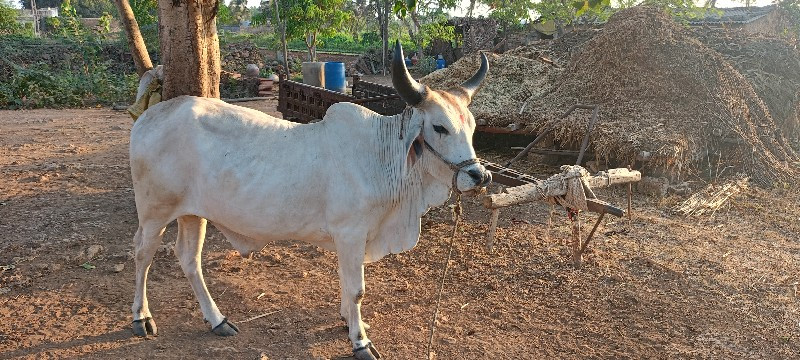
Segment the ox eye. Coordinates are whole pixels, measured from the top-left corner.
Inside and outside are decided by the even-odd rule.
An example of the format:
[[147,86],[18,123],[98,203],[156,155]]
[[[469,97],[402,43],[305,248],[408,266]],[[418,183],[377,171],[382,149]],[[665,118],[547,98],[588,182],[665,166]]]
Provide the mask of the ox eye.
[[444,127],[440,125],[433,125],[433,127],[434,131],[440,134],[447,135],[449,134],[449,131]]

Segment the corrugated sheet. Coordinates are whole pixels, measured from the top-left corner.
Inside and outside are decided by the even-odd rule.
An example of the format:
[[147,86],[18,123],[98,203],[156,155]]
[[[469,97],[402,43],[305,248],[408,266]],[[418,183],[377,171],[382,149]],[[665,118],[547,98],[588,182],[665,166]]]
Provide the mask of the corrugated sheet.
[[752,6],[748,7],[720,8],[709,10],[704,18],[700,19],[696,19],[689,21],[689,25],[711,25],[734,24],[746,24],[755,21],[776,9],[774,5],[759,7]]

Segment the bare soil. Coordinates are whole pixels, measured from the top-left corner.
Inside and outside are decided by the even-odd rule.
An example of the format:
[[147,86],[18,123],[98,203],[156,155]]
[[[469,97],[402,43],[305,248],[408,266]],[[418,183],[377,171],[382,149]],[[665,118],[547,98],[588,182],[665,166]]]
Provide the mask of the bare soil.
[[[160,336],[146,339],[132,337],[129,307],[133,297],[132,239],[137,223],[127,159],[130,119],[126,114],[105,109],[1,111],[0,121],[0,358],[46,358],[127,359],[149,358],[324,359],[348,357],[351,348],[338,313],[339,297],[335,255],[310,245],[286,242],[271,244],[250,259],[241,258],[215,229],[210,227],[203,262],[208,286],[220,309],[243,331],[231,339],[211,334],[171,249],[176,227],[171,226],[152,267],[148,295]],[[572,267],[569,252],[569,222],[558,208],[552,228],[547,227],[549,205],[533,204],[502,211],[494,253],[483,247],[489,214],[473,199],[465,199],[465,220],[454,245],[434,342],[437,359],[632,358],[797,358],[800,353],[800,303],[797,292],[800,263],[800,191],[792,184],[778,190],[751,189],[711,217],[685,219],[666,210],[683,199],[678,197],[656,198],[635,194],[633,221],[607,218],[600,227],[580,270]],[[452,225],[447,204],[426,214],[420,244],[413,250],[366,266],[367,292],[363,309],[371,338],[387,359],[425,359],[430,325]],[[625,189],[598,191],[599,196],[622,206]],[[483,153],[482,157],[509,159],[512,153]],[[542,167],[524,162],[520,170],[535,172]],[[252,104],[268,110],[274,109],[274,102]],[[251,321],[244,321],[265,312],[271,314]]]

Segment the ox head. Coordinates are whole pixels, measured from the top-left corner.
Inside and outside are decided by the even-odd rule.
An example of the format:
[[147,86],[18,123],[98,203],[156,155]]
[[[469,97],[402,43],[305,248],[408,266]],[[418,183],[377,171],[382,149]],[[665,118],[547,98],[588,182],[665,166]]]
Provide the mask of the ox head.
[[431,175],[437,178],[451,180],[453,189],[458,192],[470,192],[491,183],[491,173],[478,163],[472,143],[472,138],[476,124],[473,116],[468,107],[473,96],[480,87],[488,71],[488,60],[483,53],[480,69],[469,79],[458,87],[444,91],[434,90],[415,81],[407,71],[401,46],[398,40],[395,46],[392,67],[392,82],[402,99],[410,106],[416,109],[413,116],[420,116],[421,126],[409,150],[409,158],[429,156],[436,159],[427,162],[430,166],[428,170]]

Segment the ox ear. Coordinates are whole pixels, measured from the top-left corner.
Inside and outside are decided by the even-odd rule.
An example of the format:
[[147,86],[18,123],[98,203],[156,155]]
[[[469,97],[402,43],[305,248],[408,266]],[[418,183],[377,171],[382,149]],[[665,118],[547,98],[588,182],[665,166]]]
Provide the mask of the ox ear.
[[413,133],[417,135],[412,138],[408,137],[411,141],[407,146],[406,169],[410,169],[422,155],[424,147],[424,138],[421,126],[418,131]]

